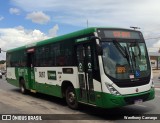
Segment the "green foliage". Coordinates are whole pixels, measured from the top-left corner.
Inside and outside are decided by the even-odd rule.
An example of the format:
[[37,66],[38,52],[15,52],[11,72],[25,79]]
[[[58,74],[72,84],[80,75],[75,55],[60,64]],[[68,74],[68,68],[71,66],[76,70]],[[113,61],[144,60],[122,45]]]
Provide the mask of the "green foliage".
[[1,59],[0,64],[3,64],[7,61],[3,60],[2,60]]

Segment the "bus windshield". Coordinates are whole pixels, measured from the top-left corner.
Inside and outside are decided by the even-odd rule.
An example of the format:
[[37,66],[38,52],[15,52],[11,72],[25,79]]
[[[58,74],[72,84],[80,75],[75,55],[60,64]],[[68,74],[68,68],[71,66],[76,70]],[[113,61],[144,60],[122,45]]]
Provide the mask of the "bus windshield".
[[147,77],[150,73],[150,68],[149,59],[147,53],[146,47],[144,42],[137,42],[135,41],[123,42],[114,41],[106,42],[105,41],[101,43],[103,50],[103,57],[102,55],[104,69],[106,74],[111,77],[117,79],[122,79],[120,80],[127,79],[134,79],[138,78]]

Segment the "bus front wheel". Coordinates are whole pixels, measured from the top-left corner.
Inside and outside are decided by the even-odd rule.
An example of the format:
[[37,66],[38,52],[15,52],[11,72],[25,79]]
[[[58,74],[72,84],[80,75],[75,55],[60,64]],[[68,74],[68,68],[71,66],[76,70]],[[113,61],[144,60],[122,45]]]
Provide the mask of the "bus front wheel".
[[26,94],[27,92],[25,85],[25,83],[24,79],[21,79],[19,84],[20,90],[22,94]]
[[75,92],[74,88],[71,86],[69,86],[66,90],[66,101],[68,105],[71,109],[78,109],[78,104]]

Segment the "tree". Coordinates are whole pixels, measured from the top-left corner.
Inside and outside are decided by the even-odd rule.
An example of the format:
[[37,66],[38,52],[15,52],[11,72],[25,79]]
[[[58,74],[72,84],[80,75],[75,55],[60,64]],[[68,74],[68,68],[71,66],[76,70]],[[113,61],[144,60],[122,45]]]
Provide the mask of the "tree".
[[7,61],[3,60],[2,60],[1,59],[0,64],[3,64]]

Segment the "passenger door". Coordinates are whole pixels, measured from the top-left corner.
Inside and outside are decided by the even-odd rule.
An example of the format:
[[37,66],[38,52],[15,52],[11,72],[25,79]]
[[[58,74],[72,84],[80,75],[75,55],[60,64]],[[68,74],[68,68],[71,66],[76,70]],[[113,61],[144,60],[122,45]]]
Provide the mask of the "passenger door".
[[77,56],[78,75],[80,90],[80,94],[79,96],[81,101],[84,102],[95,104],[95,97],[93,81],[93,57],[92,44],[90,43],[85,44],[87,43],[83,44],[78,44],[76,48]]
[[28,74],[28,78],[29,82],[28,80],[29,84],[29,89],[31,89],[35,90],[35,80],[34,67],[34,55],[35,57],[34,49],[30,50],[32,49],[28,49],[27,52],[27,60]]

